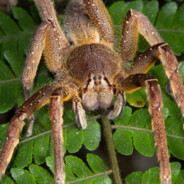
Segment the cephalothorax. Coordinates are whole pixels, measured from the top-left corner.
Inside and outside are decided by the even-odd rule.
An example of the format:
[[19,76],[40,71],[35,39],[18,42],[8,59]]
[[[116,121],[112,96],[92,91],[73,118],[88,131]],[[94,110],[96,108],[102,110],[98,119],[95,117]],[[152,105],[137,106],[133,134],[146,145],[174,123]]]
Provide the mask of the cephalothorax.
[[[118,97],[114,104],[114,109],[109,112],[106,116],[110,119],[116,118],[122,111],[125,100],[125,93],[137,90],[142,87],[146,87],[147,91],[149,106],[149,111],[152,116],[152,128],[154,132],[155,140],[157,146],[158,158],[160,165],[160,176],[162,184],[171,184],[171,174],[168,155],[166,137],[162,112],[162,100],[159,86],[156,79],[146,73],[149,69],[159,58],[162,62],[171,85],[172,91],[181,110],[184,116],[184,90],[181,78],[178,72],[178,63],[173,53],[169,47],[162,39],[146,17],[142,14],[133,10],[129,10],[124,21],[121,46],[120,52],[115,51],[114,38],[114,28],[110,17],[101,0],[72,0],[67,7],[64,18],[64,22],[65,36],[57,20],[53,4],[50,0],[34,0],[43,21],[37,29],[34,35],[24,68],[22,79],[25,99],[25,103],[19,108],[13,117],[7,131],[7,138],[0,156],[0,177],[4,174],[12,156],[14,149],[18,143],[24,124],[23,120],[27,117],[30,121],[28,133],[30,136],[34,119],[34,112],[46,104],[50,103],[50,118],[52,122],[52,133],[54,146],[55,162],[55,182],[58,184],[65,183],[64,165],[62,148],[63,140],[61,126],[63,122],[62,116],[63,112],[63,104],[65,101],[72,100],[76,122],[79,128],[86,128],[86,121],[84,109],[90,110],[101,109],[108,109],[112,104],[115,95]],[[53,83],[44,87],[31,96],[33,83],[41,56],[44,51],[47,68],[56,75]],[[147,51],[139,55],[136,54],[139,33],[143,35],[147,41],[152,46]],[[129,61],[133,61],[133,65],[129,69],[125,67]]]
[[109,47],[102,44],[94,43],[90,43],[88,44],[82,45],[74,49],[67,60],[66,63],[69,74],[75,79],[81,82],[82,86],[82,101],[85,107],[90,110],[94,110],[98,108],[107,109],[111,105],[113,98],[113,78],[117,73],[120,66],[121,58]]

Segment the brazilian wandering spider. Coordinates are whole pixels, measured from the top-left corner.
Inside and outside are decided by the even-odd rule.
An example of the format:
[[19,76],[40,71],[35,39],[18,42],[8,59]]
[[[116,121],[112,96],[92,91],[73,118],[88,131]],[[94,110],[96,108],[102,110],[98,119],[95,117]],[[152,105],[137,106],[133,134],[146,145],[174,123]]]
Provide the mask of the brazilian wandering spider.
[[[162,99],[159,86],[156,79],[146,73],[149,69],[158,59],[162,62],[167,76],[170,81],[173,94],[184,115],[184,91],[182,82],[178,70],[178,63],[172,51],[159,35],[155,29],[144,15],[134,10],[130,10],[125,17],[122,36],[121,48],[120,52],[115,51],[114,47],[114,31],[111,19],[102,1],[100,0],[74,0],[70,2],[65,13],[64,22],[65,36],[57,20],[53,4],[50,0],[34,0],[42,19],[42,22],[35,32],[27,58],[22,76],[22,80],[25,99],[25,103],[19,108],[13,117],[7,131],[7,138],[2,150],[0,157],[0,176],[5,173],[7,166],[10,161],[14,150],[19,141],[19,137],[22,131],[24,124],[23,120],[27,118],[30,122],[30,127],[28,133],[31,134],[32,127],[34,119],[33,113],[46,104],[50,103],[50,118],[52,122],[52,133],[54,145],[55,163],[55,180],[56,184],[65,183],[64,164],[63,158],[64,156],[62,149],[63,139],[61,126],[63,122],[62,116],[63,112],[63,103],[72,99],[73,109],[77,126],[82,129],[85,129],[87,125],[84,110],[106,109],[110,107],[116,95],[117,99],[114,104],[114,109],[107,114],[107,118],[112,119],[116,118],[121,112],[125,103],[125,93],[134,91],[142,87],[146,87],[149,105],[149,111],[152,116],[152,128],[154,132],[155,142],[157,146],[157,154],[160,165],[160,176],[162,183],[167,184],[171,183],[171,176],[164,123],[162,112]],[[50,71],[55,74],[55,81],[51,84],[44,87],[31,96],[33,83],[41,56],[43,51],[45,56],[46,64]],[[139,33],[144,36],[151,47],[145,52],[136,57],[138,38]],[[129,61],[133,61],[133,65],[127,70],[126,66]]]

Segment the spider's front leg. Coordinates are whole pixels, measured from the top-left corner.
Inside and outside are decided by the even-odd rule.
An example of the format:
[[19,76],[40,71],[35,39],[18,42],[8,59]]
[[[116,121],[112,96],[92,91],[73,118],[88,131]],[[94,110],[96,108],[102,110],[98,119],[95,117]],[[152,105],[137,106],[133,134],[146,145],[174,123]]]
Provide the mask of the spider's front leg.
[[125,91],[126,92],[130,92],[136,90],[141,87],[146,87],[149,105],[149,112],[152,116],[152,129],[154,133],[155,144],[157,147],[157,155],[160,165],[160,176],[162,184],[171,184],[171,171],[169,162],[169,158],[167,146],[167,141],[163,116],[162,109],[163,102],[162,100],[161,91],[159,86],[157,80],[152,77],[152,76],[145,74],[135,74],[130,76],[121,82],[121,89]]
[[[50,22],[48,21],[43,21],[39,26],[36,31],[34,35],[28,55],[26,61],[23,72],[22,76],[22,80],[24,99],[26,100],[32,95],[32,91],[34,79],[36,75],[37,70],[42,53],[43,50],[45,45],[45,37],[46,31],[49,27],[50,26]],[[32,130],[35,118],[34,115],[29,119],[29,126],[28,124],[27,135],[28,137],[32,135]]]
[[56,184],[65,184],[65,180],[64,163],[64,153],[63,146],[64,142],[63,137],[63,128],[62,130],[63,120],[62,116],[63,114],[63,105],[61,102],[61,96],[51,96],[50,99],[50,118],[52,122],[52,135],[54,147],[54,172],[55,172],[54,176]]
[[[62,62],[61,53],[63,49],[68,48],[69,44],[63,33],[57,20],[56,14],[55,12],[53,3],[49,0],[45,0],[39,1],[40,0],[35,0],[35,3],[39,12],[43,22],[41,23],[35,32],[29,51],[24,68],[22,76],[22,80],[24,96],[25,100],[26,100],[31,96],[32,92],[33,83],[36,75],[37,69],[44,49],[45,53],[46,63],[50,71],[54,73],[57,73],[62,66]],[[29,121],[30,121],[28,128],[27,135],[29,137],[32,133],[32,129],[34,120],[34,116],[32,116]]]
[[65,89],[59,82],[55,82],[42,88],[25,102],[20,108],[18,108],[16,113],[12,119],[11,118],[10,124],[7,130],[7,137],[2,149],[0,156],[0,179],[5,172],[13,154],[14,150],[17,145],[19,141],[19,137],[22,131],[24,124],[23,120],[32,116],[34,112],[46,104],[51,103],[50,108],[50,117],[52,121],[52,126],[53,130],[52,131],[54,147],[55,161],[55,180],[57,184],[62,184],[64,180],[65,176],[64,172],[63,155],[63,151],[62,147],[63,143],[63,139],[61,126],[62,122],[62,115],[63,111],[62,107],[60,103],[70,99],[73,94],[73,88],[69,90]]
[[23,120],[27,117],[26,113],[25,113],[19,112],[21,113],[16,113],[16,114],[12,119],[10,124],[7,130],[6,135],[7,137],[2,149],[0,156],[0,181],[1,179],[3,174],[4,174],[9,163],[13,154],[15,148],[19,142],[19,137],[21,133],[24,126],[24,124]]
[[7,137],[2,149],[0,156],[0,178],[1,178],[3,174],[4,174],[9,163],[13,154],[15,148],[19,142],[19,137],[22,131],[24,124],[23,120],[32,116],[33,113],[39,108],[49,102],[49,97],[53,90],[55,90],[58,86],[57,82],[46,86],[40,90],[31,97],[18,109],[17,110],[15,114],[11,120],[7,130],[6,135]]
[[[52,122],[52,134],[54,149],[54,173],[55,183],[58,184],[65,184],[65,180],[64,161],[64,157],[63,142],[64,144],[63,135],[63,131],[62,127],[63,123],[63,117],[62,119],[63,113],[63,103],[65,100],[65,94],[66,92],[62,89],[58,89],[60,90],[55,91],[50,98],[50,118]],[[85,129],[87,126],[84,109],[82,107],[81,100],[76,94],[73,98],[73,108],[77,125],[80,129]],[[71,88],[70,93],[72,90]]]

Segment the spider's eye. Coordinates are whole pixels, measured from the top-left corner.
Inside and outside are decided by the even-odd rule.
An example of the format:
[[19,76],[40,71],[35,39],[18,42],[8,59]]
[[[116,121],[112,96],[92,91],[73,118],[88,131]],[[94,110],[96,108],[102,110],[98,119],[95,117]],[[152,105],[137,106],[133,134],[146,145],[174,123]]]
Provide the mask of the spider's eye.
[[96,77],[93,77],[93,80],[96,80]]
[[100,76],[98,78],[100,81],[102,77]]

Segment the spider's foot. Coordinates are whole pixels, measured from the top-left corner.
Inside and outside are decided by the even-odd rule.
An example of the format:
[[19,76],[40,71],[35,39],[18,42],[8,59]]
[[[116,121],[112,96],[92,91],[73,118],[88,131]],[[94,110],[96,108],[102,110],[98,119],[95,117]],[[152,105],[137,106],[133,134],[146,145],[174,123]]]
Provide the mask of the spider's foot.
[[165,176],[163,182],[162,180],[162,184],[171,184],[172,182],[171,181],[171,177],[172,176],[169,175]]
[[65,184],[65,181],[60,179],[57,179],[56,182],[56,184]]

